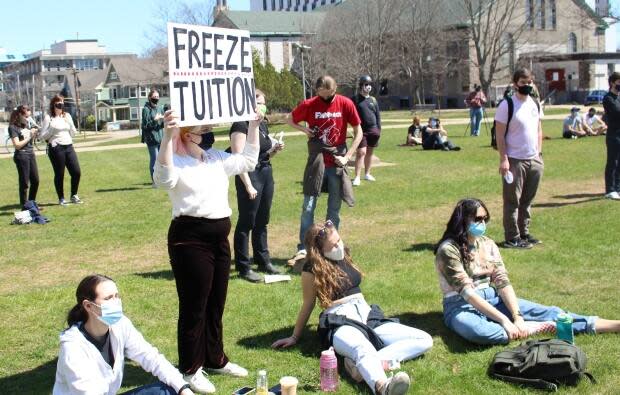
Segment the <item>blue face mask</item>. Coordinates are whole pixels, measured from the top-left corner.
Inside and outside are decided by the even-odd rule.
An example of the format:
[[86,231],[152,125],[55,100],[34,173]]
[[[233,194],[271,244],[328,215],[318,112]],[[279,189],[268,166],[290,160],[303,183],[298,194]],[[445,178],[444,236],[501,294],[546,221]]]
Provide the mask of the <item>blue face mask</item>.
[[480,222],[472,222],[469,224],[468,231],[469,234],[474,237],[480,237],[484,235],[486,230],[486,224],[485,220]]
[[101,310],[101,316],[97,317],[100,321],[109,326],[114,324],[118,322],[122,318],[123,314],[122,307],[122,303],[120,299],[112,299],[114,300],[105,301],[99,306]]

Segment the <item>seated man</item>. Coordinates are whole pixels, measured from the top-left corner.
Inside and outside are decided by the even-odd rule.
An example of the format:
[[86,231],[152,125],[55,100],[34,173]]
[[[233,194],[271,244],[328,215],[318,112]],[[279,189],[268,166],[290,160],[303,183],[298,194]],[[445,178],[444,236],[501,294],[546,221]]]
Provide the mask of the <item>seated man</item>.
[[447,139],[447,131],[442,127],[439,119],[430,117],[427,125],[422,128],[422,145],[424,150],[441,150],[448,151],[452,150],[456,151],[460,150],[460,147],[456,146]]
[[573,107],[569,116],[564,120],[563,127],[563,138],[574,139],[587,136],[586,132],[582,128],[583,121],[579,113],[580,109],[577,107]]
[[583,120],[582,126],[585,131],[588,135],[605,135],[607,130],[607,126],[605,122],[596,114],[596,109],[591,107]]

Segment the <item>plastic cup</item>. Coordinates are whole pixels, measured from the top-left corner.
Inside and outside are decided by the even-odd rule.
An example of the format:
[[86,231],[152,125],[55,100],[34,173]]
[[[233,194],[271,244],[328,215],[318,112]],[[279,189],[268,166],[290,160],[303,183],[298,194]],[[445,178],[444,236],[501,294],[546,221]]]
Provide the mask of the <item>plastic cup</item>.
[[281,395],[295,395],[297,394],[296,390],[297,388],[298,382],[297,378],[290,376],[285,376],[280,379],[281,393]]

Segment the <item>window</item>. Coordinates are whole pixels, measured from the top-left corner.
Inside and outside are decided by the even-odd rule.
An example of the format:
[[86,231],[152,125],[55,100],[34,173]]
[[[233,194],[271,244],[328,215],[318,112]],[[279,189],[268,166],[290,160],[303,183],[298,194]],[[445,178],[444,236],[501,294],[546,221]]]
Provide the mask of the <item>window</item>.
[[545,28],[545,0],[537,0],[536,21],[536,25],[537,29],[544,30]]
[[112,88],[111,93],[112,93],[112,97],[113,99],[117,99],[118,94],[117,92],[117,88]]
[[569,32],[568,43],[568,53],[576,53],[577,51],[577,38],[576,34],[571,32],[570,34]]
[[139,107],[131,107],[130,120],[138,120]]
[[526,0],[526,11],[525,9],[526,23],[527,25],[530,29],[534,27],[534,0]]
[[147,97],[147,87],[143,86],[141,86],[140,89],[140,97],[145,98],[143,97]]
[[118,80],[118,76],[116,72],[115,71],[111,71],[109,75],[109,79],[112,80]]
[[129,98],[136,98],[137,96],[137,88],[135,87],[129,87]]
[[552,29],[556,30],[556,1],[554,0],[547,0],[548,4],[548,21],[547,26],[548,26]]

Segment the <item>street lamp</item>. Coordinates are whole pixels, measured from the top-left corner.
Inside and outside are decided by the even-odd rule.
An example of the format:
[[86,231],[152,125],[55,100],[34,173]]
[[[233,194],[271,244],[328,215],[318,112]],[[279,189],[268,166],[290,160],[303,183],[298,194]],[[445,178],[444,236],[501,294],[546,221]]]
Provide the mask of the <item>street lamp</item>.
[[306,91],[306,84],[305,71],[304,56],[304,52],[311,50],[311,47],[301,44],[293,44],[295,48],[297,48],[301,55],[302,77],[303,92],[304,100],[307,98]]

